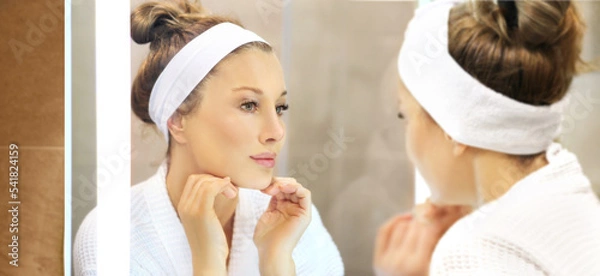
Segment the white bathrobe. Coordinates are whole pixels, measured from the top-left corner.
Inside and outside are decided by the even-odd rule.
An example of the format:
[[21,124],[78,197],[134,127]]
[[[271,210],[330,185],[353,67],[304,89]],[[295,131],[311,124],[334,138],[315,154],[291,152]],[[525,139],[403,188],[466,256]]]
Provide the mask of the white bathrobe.
[[[553,144],[546,153],[549,164],[516,183],[508,192],[496,200],[486,204],[473,213],[455,223],[441,239],[434,252],[430,269],[431,275],[557,275],[600,276],[600,202],[592,190],[590,182],[584,174],[575,156],[557,144]],[[506,181],[510,181],[511,173],[506,171],[504,177]]]
[[[156,174],[147,180],[132,187],[131,198],[131,266],[130,275],[193,275],[193,270],[190,248],[182,225],[168,196],[165,179],[166,175],[166,165],[162,164]],[[234,217],[234,228],[227,275],[259,275],[259,262],[257,249],[253,242],[254,229],[259,218],[267,208],[270,197],[254,190],[240,189],[239,202]],[[298,243],[292,255],[295,263],[297,275],[343,275],[344,271],[342,260],[338,250],[331,237],[323,225],[317,209],[313,206],[312,221]],[[96,275],[96,224],[95,209],[86,218],[78,230],[73,250],[75,275]]]

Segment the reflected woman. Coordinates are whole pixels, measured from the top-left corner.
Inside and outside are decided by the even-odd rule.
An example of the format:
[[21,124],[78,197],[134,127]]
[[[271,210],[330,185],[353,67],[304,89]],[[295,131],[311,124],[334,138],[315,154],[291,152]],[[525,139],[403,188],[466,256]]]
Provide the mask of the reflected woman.
[[[136,44],[150,43],[150,52],[141,66],[132,86],[132,111],[145,123],[156,125],[168,142],[167,158],[151,178],[132,187],[131,198],[131,275],[343,275],[343,265],[338,251],[311,201],[311,192],[291,178],[273,177],[273,169],[287,131],[281,117],[288,108],[282,68],[271,46],[257,35],[243,28],[235,21],[223,17],[206,15],[200,6],[183,1],[145,3],[131,13],[131,35]],[[75,275],[96,275],[96,223],[94,210],[87,217],[78,231],[74,248]]]
[[[567,93],[579,63],[584,26],[574,3],[569,1],[474,1],[438,0],[417,10],[407,29],[398,62],[401,85],[398,96],[400,116],[405,123],[407,151],[412,161],[422,174],[432,192],[431,203],[422,206],[413,214],[399,215],[382,227],[376,242],[374,268],[378,275],[541,275],[600,275],[600,203],[575,155],[554,141],[560,135],[560,127],[568,97]],[[446,205],[470,205],[476,210],[460,219],[465,212],[459,207],[438,207]]]

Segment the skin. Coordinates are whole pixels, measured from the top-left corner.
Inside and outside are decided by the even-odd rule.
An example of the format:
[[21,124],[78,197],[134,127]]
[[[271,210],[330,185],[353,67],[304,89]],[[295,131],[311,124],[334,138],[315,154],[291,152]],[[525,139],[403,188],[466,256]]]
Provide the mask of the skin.
[[311,220],[311,196],[308,190],[291,178],[273,178],[273,168],[260,165],[250,157],[263,153],[278,154],[285,140],[285,126],[281,116],[286,108],[285,85],[281,66],[276,56],[257,49],[245,49],[219,62],[214,75],[206,80],[200,89],[202,97],[198,106],[189,114],[172,116],[168,124],[172,140],[171,147],[170,165],[166,180],[169,197],[176,208],[185,230],[191,248],[195,275],[226,275],[229,253],[233,231],[233,218],[238,201],[238,187],[260,190],[272,197],[269,207],[260,219],[255,230],[254,241],[259,250],[260,268],[262,275],[295,275],[295,265],[291,257],[292,251]]
[[427,113],[414,98],[401,81],[398,93],[399,117],[403,120],[406,131],[406,150],[411,161],[424,177],[432,193],[430,200],[423,204],[416,206],[412,213],[399,215],[390,219],[381,227],[377,236],[374,257],[374,269],[377,275],[427,275],[431,259],[436,245],[447,230],[458,220],[475,208],[500,197],[516,183],[531,173],[548,164],[543,154],[535,158],[528,166],[524,166],[515,158],[502,153],[470,147],[453,140]]

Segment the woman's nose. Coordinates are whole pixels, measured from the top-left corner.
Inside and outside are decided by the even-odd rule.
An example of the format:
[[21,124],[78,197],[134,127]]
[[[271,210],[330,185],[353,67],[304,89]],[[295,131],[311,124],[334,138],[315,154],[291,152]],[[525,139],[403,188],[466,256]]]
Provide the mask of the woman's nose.
[[260,140],[262,144],[275,143],[281,141],[285,135],[285,126],[283,122],[277,113],[273,111],[269,114],[265,114],[264,123],[260,136]]

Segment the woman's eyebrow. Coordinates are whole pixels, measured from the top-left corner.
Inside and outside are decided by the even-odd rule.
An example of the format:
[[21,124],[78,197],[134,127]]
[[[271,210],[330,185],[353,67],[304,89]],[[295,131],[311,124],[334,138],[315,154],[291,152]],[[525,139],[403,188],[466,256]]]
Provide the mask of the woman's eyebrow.
[[257,94],[262,95],[264,94],[262,90],[258,88],[250,87],[246,86],[242,86],[242,87],[235,88],[231,91],[237,91],[246,90],[251,91]]
[[[246,86],[240,86],[242,87],[235,88],[231,90],[235,92],[237,91],[246,90],[251,91],[257,94],[262,95],[264,94],[262,90],[258,88]],[[288,93],[285,89],[280,96],[281,97],[286,96]]]

